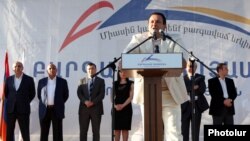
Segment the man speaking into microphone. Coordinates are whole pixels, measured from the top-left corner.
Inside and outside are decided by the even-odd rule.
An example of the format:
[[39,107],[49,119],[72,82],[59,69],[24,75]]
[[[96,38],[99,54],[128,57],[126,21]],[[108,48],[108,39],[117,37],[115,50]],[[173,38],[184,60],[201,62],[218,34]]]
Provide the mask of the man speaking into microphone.
[[[164,127],[164,136],[166,140],[171,141],[182,141],[181,128],[181,113],[180,104],[188,100],[185,84],[182,76],[176,77],[168,77],[168,74],[164,74],[162,77],[162,116]],[[166,31],[166,18],[163,13],[155,12],[149,15],[148,24],[148,32],[140,33],[132,36],[132,39],[128,45],[123,52],[126,53],[132,49],[135,46],[139,44],[147,38],[152,37],[152,38],[129,53],[141,54],[148,53],[166,53],[183,52],[181,44],[181,39],[175,35],[171,35],[171,38],[165,38],[170,36],[165,35],[164,31]],[[133,102],[140,105],[141,109],[143,124],[144,122],[144,81],[142,76],[134,79],[134,95]],[[184,58],[183,68],[184,68],[186,60]]]

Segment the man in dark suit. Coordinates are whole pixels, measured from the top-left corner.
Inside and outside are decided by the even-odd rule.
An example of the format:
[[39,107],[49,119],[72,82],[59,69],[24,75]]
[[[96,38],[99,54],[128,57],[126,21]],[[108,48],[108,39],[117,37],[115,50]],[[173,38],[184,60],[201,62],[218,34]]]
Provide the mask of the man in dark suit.
[[23,140],[24,141],[30,141],[30,132],[29,128],[30,116],[30,104],[33,99],[35,96],[35,84],[33,78],[23,73],[23,64],[18,61],[13,64],[13,68],[14,74],[6,79],[5,87],[5,91],[7,114],[7,141],[13,141],[14,139],[14,133],[16,120],[17,120],[19,125]]
[[214,125],[233,125],[234,123],[233,115],[235,114],[234,103],[235,98],[236,100],[237,95],[236,88],[233,79],[226,77],[228,74],[228,69],[227,64],[223,63],[219,63],[216,69],[218,73],[218,77],[215,77],[208,80],[208,84],[209,92],[211,96],[211,101],[210,105],[209,114],[212,115]]
[[96,65],[93,63],[88,63],[86,69],[87,73],[87,77],[84,78],[80,80],[80,84],[81,83],[78,87],[77,91],[78,97],[80,101],[79,108],[79,114],[80,134],[80,141],[87,141],[87,134],[89,126],[89,122],[91,121],[93,136],[93,141],[100,141],[100,129],[101,119],[104,112],[103,111],[103,101],[105,94],[105,82],[102,78],[95,76],[97,77],[92,77],[96,72]]
[[[181,105],[181,112],[182,110],[181,121],[182,125],[181,126],[183,138],[183,141],[189,141],[189,137],[190,121],[194,126],[194,134],[192,130],[192,132],[194,136],[193,139],[195,141],[199,141],[200,123],[201,123],[202,113],[209,108],[208,102],[207,101],[204,95],[206,88],[205,80],[205,76],[200,74],[196,73],[195,72],[197,68],[197,64],[194,62],[188,61],[186,65],[186,70],[187,74],[185,76],[184,74],[184,79],[187,91],[190,97],[190,100],[185,102]],[[192,104],[194,102],[194,110],[195,122],[193,124],[192,122],[193,113]],[[195,101],[191,101],[191,94],[194,94],[194,100]]]
[[37,90],[39,102],[39,114],[40,124],[41,130],[40,141],[48,141],[48,138],[50,126],[50,125],[52,121],[53,131],[53,141],[63,141],[63,134],[62,121],[65,116],[65,103],[68,99],[69,95],[68,85],[66,80],[62,78],[57,76],[57,69],[55,65],[51,63],[47,67],[47,69],[48,77],[43,78],[39,80]]

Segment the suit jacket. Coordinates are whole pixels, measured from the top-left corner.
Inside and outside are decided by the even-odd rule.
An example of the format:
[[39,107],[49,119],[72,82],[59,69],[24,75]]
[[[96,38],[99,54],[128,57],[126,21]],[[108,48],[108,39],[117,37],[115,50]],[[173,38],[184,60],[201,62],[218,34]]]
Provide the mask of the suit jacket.
[[[223,95],[223,91],[218,77],[216,77],[208,80],[208,84],[209,92],[211,96],[210,108],[209,113],[210,115],[219,116],[223,112],[221,112],[224,107],[224,105],[223,103],[225,99]],[[237,95],[236,88],[233,79],[229,78],[226,77],[225,80],[227,88],[227,91],[229,96],[228,98],[232,99],[232,105],[229,109],[229,113],[233,115],[235,114],[234,103],[235,98],[236,100]]]
[[[103,101],[105,94],[105,84],[104,79],[103,79],[99,77],[95,77],[94,84],[93,83],[93,88],[91,96],[89,95],[88,84],[88,78],[86,77],[82,79],[80,81],[81,84],[78,87],[77,91],[78,97],[80,101],[79,108],[79,114],[89,113],[90,112],[94,112],[98,114],[103,115],[104,114],[103,105]],[[86,100],[91,100],[94,104],[94,106],[90,108],[87,108],[85,104],[84,104]]]
[[13,113],[16,108],[16,110],[17,113],[22,114],[30,114],[30,104],[33,99],[35,96],[35,84],[33,78],[23,73],[22,80],[18,89],[17,91],[15,88],[14,80],[15,76],[14,74],[6,79],[5,88],[5,94],[7,107],[7,112],[9,113]]
[[[188,98],[186,90],[184,81],[182,76],[178,77],[168,77],[168,74],[166,74],[163,76],[166,83],[167,84],[172,97],[177,104],[180,104],[188,100]],[[133,102],[137,104],[143,104],[144,102],[144,94],[143,96],[144,90],[144,81],[142,76],[138,76],[138,77],[134,79],[134,95]],[[160,53],[166,53],[181,52],[181,47],[177,44],[170,40],[166,39],[166,41],[161,41],[161,43],[159,46]],[[149,37],[148,33],[143,33],[141,34],[137,34],[132,36],[132,40],[124,50],[123,52],[125,53],[127,52],[137,45]],[[132,51],[131,53],[136,53],[140,54],[147,53],[153,53],[153,44],[152,40],[148,40],[148,41]],[[179,44],[183,44],[182,43],[179,37],[175,35],[171,35],[175,41],[179,43]],[[164,98],[163,100],[163,105],[164,103]]]
[[[195,105],[197,109],[197,112],[201,113],[208,109],[209,107],[208,103],[204,95],[205,91],[206,91],[205,76],[200,74],[198,74],[196,73],[193,78],[194,82],[194,85],[198,85],[200,87],[194,91],[194,94],[197,98],[197,100],[195,100]],[[186,76],[185,74],[184,79],[187,91],[189,93],[190,99],[191,99],[192,87],[192,82],[189,78],[187,74]],[[191,101],[186,101],[181,105],[182,113],[188,112],[187,113],[193,113],[189,110],[193,110],[189,108],[191,103],[189,102]],[[190,114],[186,115],[188,116]],[[184,114],[183,116],[185,116]]]
[[[60,77],[56,77],[56,83],[54,99],[54,103],[55,113],[58,118],[63,119],[65,116],[65,103],[67,100],[69,96],[69,94],[68,85],[66,80]],[[39,102],[39,118],[42,119],[43,119],[46,113],[47,108],[45,107],[47,106],[46,103],[45,104],[42,97],[45,93],[46,95],[46,91],[45,91],[41,89],[46,89],[48,81],[48,77],[46,77],[39,80],[37,90]]]

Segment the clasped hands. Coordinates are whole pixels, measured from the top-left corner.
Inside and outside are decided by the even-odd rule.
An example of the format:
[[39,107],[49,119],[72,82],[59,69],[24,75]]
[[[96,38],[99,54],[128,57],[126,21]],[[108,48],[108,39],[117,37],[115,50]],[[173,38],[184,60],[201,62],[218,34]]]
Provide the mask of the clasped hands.
[[225,99],[224,101],[224,105],[227,107],[231,107],[232,105],[232,99]]
[[85,106],[89,108],[93,106],[95,104],[91,101],[85,101],[84,104],[87,105]]
[[117,111],[121,111],[124,107],[123,104],[118,104],[114,106]]

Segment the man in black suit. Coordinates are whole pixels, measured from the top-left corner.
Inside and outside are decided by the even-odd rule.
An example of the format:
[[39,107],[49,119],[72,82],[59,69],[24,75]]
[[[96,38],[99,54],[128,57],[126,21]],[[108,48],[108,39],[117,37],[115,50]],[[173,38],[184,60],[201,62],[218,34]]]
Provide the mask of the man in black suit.
[[233,125],[234,123],[233,115],[235,114],[234,103],[235,98],[236,100],[237,95],[236,88],[233,79],[226,77],[228,74],[228,69],[227,64],[223,63],[219,63],[216,69],[218,73],[219,76],[217,77],[212,78],[208,80],[208,84],[209,92],[211,96],[211,101],[210,105],[209,114],[212,115],[213,123],[215,125]]
[[53,131],[53,141],[63,141],[63,129],[62,125],[63,119],[65,116],[65,103],[68,99],[69,95],[68,85],[66,80],[62,78],[57,76],[57,69],[55,65],[51,63],[47,67],[47,69],[48,77],[43,78],[39,80],[37,90],[39,102],[39,114],[40,124],[41,130],[40,141],[48,141],[48,138],[50,126],[50,125],[52,121]]
[[79,114],[80,134],[80,141],[87,141],[87,134],[89,126],[89,122],[91,121],[93,136],[93,141],[100,141],[100,129],[101,119],[104,112],[103,107],[103,101],[105,94],[105,83],[104,79],[101,78],[96,76],[97,77],[92,77],[96,72],[96,65],[93,63],[88,63],[86,69],[87,73],[87,77],[84,78],[80,80],[80,84],[78,87],[77,91],[78,97],[80,101],[79,108]]
[[194,141],[199,141],[200,123],[201,123],[202,113],[209,108],[208,102],[207,101],[204,95],[206,88],[205,80],[205,76],[200,74],[196,73],[195,72],[197,68],[197,64],[194,62],[188,61],[186,65],[186,70],[187,74],[185,76],[184,74],[184,79],[187,91],[189,96],[190,96],[190,100],[185,102],[181,105],[181,112],[182,110],[181,121],[182,125],[181,126],[183,138],[183,141],[189,141],[189,135],[190,123],[192,120],[192,107],[191,94],[194,94],[194,98],[195,110],[194,117],[195,115],[194,134],[192,130],[192,132],[194,136]]
[[13,64],[13,68],[14,74],[6,79],[5,87],[5,91],[7,113],[7,141],[13,141],[14,139],[14,132],[16,120],[17,120],[19,125],[23,140],[24,141],[30,141],[30,132],[29,128],[30,116],[30,104],[33,99],[35,96],[35,84],[33,78],[23,73],[23,64],[18,61]]

